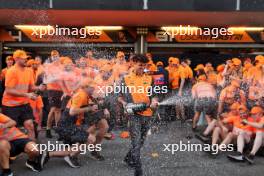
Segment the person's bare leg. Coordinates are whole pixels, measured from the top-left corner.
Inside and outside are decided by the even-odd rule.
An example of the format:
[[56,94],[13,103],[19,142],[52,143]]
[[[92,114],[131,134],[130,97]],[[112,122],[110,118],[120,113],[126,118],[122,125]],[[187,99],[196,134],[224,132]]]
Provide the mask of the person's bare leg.
[[263,132],[259,132],[259,131],[256,133],[256,137],[255,138],[253,147],[250,153],[251,155],[255,155],[259,149],[263,144],[263,139],[264,133]]
[[213,120],[209,123],[207,127],[203,133],[204,136],[206,136],[210,134],[214,129],[217,123],[217,119],[216,121],[215,119]]
[[220,127],[215,127],[213,131],[212,138],[212,144],[217,144],[218,143],[221,131]]
[[61,117],[61,109],[60,108],[56,108],[55,113],[55,126],[57,127],[59,121]]
[[104,138],[104,136],[108,130],[109,127],[107,121],[104,119],[103,119],[99,121],[97,125],[97,126],[99,130],[99,131],[96,136],[96,139],[95,144],[100,144]]
[[211,116],[206,114],[205,117],[208,125],[209,124],[210,124],[212,120]]
[[43,110],[41,109],[38,110],[39,114],[39,118],[38,129],[39,132],[42,128],[42,124],[43,114]]
[[245,143],[245,138],[243,133],[242,133],[238,135],[237,140],[237,151],[241,153],[243,153],[243,151]]
[[28,133],[28,137],[32,140],[35,141],[36,140],[35,137],[35,132],[34,128],[35,128],[32,120],[30,118],[28,121],[27,119],[24,123],[24,126]]
[[196,128],[197,127],[197,123],[199,119],[201,113],[199,112],[195,112],[195,115],[194,115],[192,124],[192,128]]
[[48,115],[47,124],[47,130],[50,130],[52,126],[52,123],[54,119],[55,113],[55,107],[51,107]]
[[0,159],[0,165],[2,169],[10,169],[9,160],[10,155],[10,151],[11,147],[8,141],[4,140],[0,140],[0,154],[1,152]]
[[28,156],[29,158],[29,160],[33,161],[39,154],[39,150],[36,150],[36,143],[32,142],[30,142],[26,144],[24,151]]
[[229,132],[226,137],[221,143],[222,146],[222,144],[226,146],[232,142],[232,141],[236,136],[231,132]]

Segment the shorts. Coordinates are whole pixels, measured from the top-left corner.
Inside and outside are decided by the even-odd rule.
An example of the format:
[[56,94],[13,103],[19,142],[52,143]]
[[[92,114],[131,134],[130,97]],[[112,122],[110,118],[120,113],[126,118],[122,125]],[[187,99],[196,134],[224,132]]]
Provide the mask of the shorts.
[[61,105],[61,109],[64,110],[66,107],[68,103],[71,98],[71,96],[70,96],[66,95],[68,96],[63,97]]
[[59,122],[57,129],[56,127],[56,131],[60,137],[58,138],[66,144],[82,143],[86,143],[89,134],[86,131],[82,126],[78,126],[75,124],[77,119],[77,117],[75,116],[70,116],[69,111],[67,108],[63,113],[62,117]]
[[215,99],[213,98],[209,98],[203,97],[205,98],[200,98],[196,99],[194,104],[194,108],[196,112],[203,112],[207,115],[212,115],[214,116],[216,112],[216,105],[217,103]]
[[84,124],[90,126],[97,124],[100,120],[104,118],[104,112],[103,110],[99,110],[99,111],[92,113],[88,112],[90,113],[85,113],[84,116]]
[[244,137],[246,141],[246,143],[249,143],[251,139],[252,133],[253,132],[243,130],[236,127],[233,127],[233,129],[232,133],[238,136],[239,135],[241,134],[245,136]]
[[25,121],[29,120],[33,120],[34,118],[32,109],[29,104],[26,104],[24,105],[12,107],[6,106],[2,106],[2,110],[3,114],[9,117],[15,121],[16,121],[18,127],[23,126]]
[[61,108],[62,104],[61,98],[63,94],[63,92],[62,91],[52,90],[48,90],[48,97],[50,109],[51,107],[60,108]]
[[24,138],[20,139],[17,139],[9,142],[11,147],[10,152],[10,157],[14,157],[20,154],[21,153],[23,153],[26,145],[30,142],[33,142],[28,138]]

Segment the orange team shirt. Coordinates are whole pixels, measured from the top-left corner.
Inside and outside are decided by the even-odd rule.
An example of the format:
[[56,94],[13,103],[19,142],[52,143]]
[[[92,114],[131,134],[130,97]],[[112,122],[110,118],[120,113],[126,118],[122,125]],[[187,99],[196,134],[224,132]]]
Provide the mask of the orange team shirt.
[[[247,131],[253,132],[254,131],[254,127],[252,127],[248,125],[243,125],[242,122],[242,118],[241,120],[240,116],[230,116],[226,118],[225,117],[225,121],[229,123],[232,123],[234,127]],[[254,119],[250,117],[249,117],[246,119],[250,122],[254,122]]]
[[[133,103],[143,103],[150,104],[150,98],[148,95],[148,87],[149,89],[152,85],[152,77],[148,75],[138,76],[134,73],[132,73],[124,77],[124,81],[126,86],[129,87],[129,86],[133,87],[133,88],[130,93]],[[148,107],[145,111],[137,113],[143,116],[152,116],[153,113],[151,109],[149,108]]]
[[185,74],[182,68],[181,67],[175,68],[171,67],[167,67],[167,69],[169,73],[169,77],[171,88],[172,89],[178,89],[180,85],[180,80],[185,78]]
[[222,74],[223,73],[218,73],[217,76],[216,80],[217,78],[217,86],[221,86],[223,82],[224,78]]
[[[32,69],[28,68],[20,69],[16,65],[7,70],[5,85],[8,88],[12,88],[22,93],[28,93],[30,88],[30,86],[32,86],[34,85],[34,81]],[[27,104],[29,103],[29,99],[26,97],[20,97],[9,94],[5,91],[3,95],[2,103],[3,105],[12,107]]]
[[193,73],[192,69],[188,66],[184,67],[182,67],[185,75],[185,78],[192,79],[193,77]]
[[[18,139],[28,138],[28,136],[21,132],[18,128],[14,127],[10,127],[12,128],[0,128],[0,140],[4,140],[11,141]],[[9,121],[10,118],[9,118],[3,114],[1,112],[0,114],[0,124],[4,124]]]
[[[80,108],[84,106],[86,106],[93,103],[92,102],[91,100],[85,91],[81,89],[79,89],[72,97],[68,103],[67,106],[68,109],[73,108]],[[78,114],[78,118],[76,124],[78,125],[82,124],[82,122],[84,118],[84,114],[83,113],[79,115]]]
[[[234,103],[235,99],[234,100],[235,96],[234,98],[234,92],[230,90],[230,87],[229,86],[225,88],[221,91],[220,95],[219,100],[228,104],[230,104]],[[240,91],[241,103],[244,104],[246,103],[246,99],[244,91],[240,90],[238,91]]]

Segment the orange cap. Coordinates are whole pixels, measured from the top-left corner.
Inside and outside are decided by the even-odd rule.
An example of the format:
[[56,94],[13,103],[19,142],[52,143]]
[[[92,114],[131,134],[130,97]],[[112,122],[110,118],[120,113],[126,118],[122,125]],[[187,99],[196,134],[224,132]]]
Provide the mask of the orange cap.
[[175,64],[179,64],[180,63],[179,58],[175,58],[173,57],[170,62],[170,63]]
[[242,63],[240,59],[236,58],[233,58],[232,60],[233,64],[237,66],[240,65],[242,64],[240,63]]
[[15,60],[20,58],[25,59],[27,59],[29,57],[24,50],[17,50],[13,53],[13,57]]
[[222,65],[218,65],[217,68],[217,72],[221,72],[225,70],[224,69],[225,67],[223,63]]
[[66,57],[63,61],[62,65],[63,64],[64,65],[73,64],[72,60],[70,58]]
[[59,52],[56,50],[52,50],[51,52],[51,56],[59,56]]
[[245,69],[248,69],[252,67],[252,64],[250,63],[246,63],[244,66]]
[[194,70],[196,71],[202,69],[204,69],[205,68],[203,64],[198,64]]
[[124,52],[120,51],[118,51],[116,56],[117,58],[121,57],[125,57],[125,56]]
[[240,106],[240,103],[236,102],[232,104],[230,108],[232,110],[238,110]]
[[163,62],[162,61],[158,61],[156,64],[156,66],[164,66]]
[[257,106],[256,106],[252,108],[250,113],[253,114],[262,113],[263,111],[263,109],[261,107]]

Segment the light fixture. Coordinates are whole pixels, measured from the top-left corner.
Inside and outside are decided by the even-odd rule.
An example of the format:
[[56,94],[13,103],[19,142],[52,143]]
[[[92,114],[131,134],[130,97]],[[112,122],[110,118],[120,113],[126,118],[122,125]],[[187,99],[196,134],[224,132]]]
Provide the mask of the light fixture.
[[264,27],[230,27],[227,29],[234,31],[263,31],[264,29]]
[[46,29],[55,28],[53,26],[49,25],[15,25],[16,28],[21,29]]
[[92,28],[99,30],[121,30],[124,28],[121,26],[85,26],[85,28],[93,29]]

